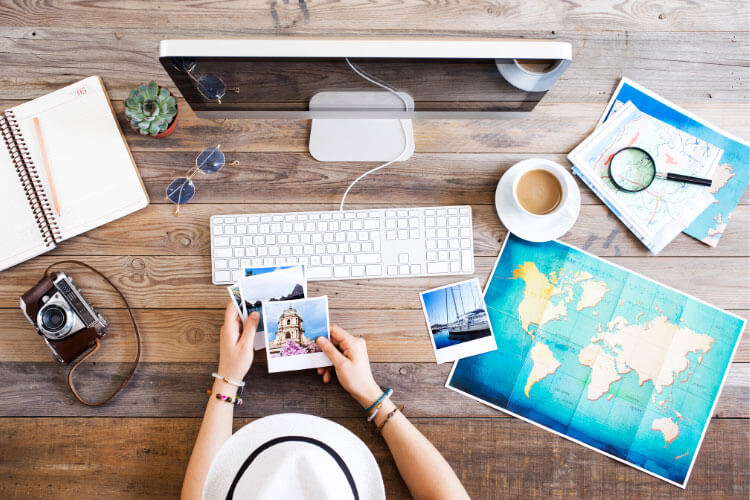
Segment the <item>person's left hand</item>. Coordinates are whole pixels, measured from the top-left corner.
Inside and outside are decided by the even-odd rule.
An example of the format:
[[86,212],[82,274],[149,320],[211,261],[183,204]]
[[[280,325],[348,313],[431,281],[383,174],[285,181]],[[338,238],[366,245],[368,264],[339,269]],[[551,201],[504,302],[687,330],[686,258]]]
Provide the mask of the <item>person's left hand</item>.
[[256,311],[250,314],[243,330],[240,318],[231,300],[226,306],[224,321],[220,334],[220,348],[218,373],[222,376],[237,381],[243,380],[252,363],[254,355],[254,339],[260,316]]

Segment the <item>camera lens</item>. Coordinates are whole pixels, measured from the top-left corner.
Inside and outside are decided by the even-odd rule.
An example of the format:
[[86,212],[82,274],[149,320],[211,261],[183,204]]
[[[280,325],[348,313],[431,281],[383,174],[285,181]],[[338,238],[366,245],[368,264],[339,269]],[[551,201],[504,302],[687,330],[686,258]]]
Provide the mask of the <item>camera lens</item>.
[[60,331],[65,325],[67,317],[66,312],[59,306],[55,305],[51,305],[44,309],[41,316],[42,326],[48,331],[54,333]]

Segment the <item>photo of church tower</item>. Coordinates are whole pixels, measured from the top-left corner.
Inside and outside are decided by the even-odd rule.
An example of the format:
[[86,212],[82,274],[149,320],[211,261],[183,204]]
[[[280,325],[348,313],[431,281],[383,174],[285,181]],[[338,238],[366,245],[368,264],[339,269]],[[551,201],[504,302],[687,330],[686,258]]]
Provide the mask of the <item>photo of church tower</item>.
[[282,312],[278,320],[276,337],[273,341],[269,343],[269,351],[271,354],[280,352],[290,341],[297,345],[298,347],[303,348],[312,342],[305,335],[305,329],[303,324],[303,320],[297,311],[291,305]]

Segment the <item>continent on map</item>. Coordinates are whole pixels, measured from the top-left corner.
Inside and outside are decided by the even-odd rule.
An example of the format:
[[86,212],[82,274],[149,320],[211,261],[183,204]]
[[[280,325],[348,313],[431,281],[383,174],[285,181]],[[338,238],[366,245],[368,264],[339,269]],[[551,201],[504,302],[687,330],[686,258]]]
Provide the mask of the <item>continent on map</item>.
[[553,291],[554,287],[549,281],[546,275],[540,272],[537,267],[533,262],[525,262],[517,268],[513,270],[513,279],[522,279],[525,284],[523,298],[518,307],[519,321],[520,319],[522,329],[533,336],[528,327],[532,324],[536,324],[540,326],[544,324],[543,317]]
[[[639,378],[639,385],[651,380],[657,393],[661,394],[664,388],[672,385],[677,377],[689,368],[688,353],[699,353],[698,363],[702,362],[703,355],[709,351],[716,340],[705,334],[698,333],[686,327],[671,323],[666,316],[662,315],[645,324],[630,324],[621,316],[616,317],[607,324],[607,329],[600,334],[591,345],[595,346],[602,350],[601,345],[606,346],[613,354],[619,373],[626,369],[635,371]],[[610,380],[612,376],[611,366],[606,363],[592,363],[592,380]],[[588,347],[584,350],[589,354],[580,362],[589,367],[584,361],[588,361],[594,349],[587,351]],[[688,373],[683,382],[690,378]]]
[[712,177],[712,183],[708,190],[710,193],[715,194],[724,187],[726,186],[730,179],[736,175],[731,165],[725,163],[721,163],[716,168]]
[[582,291],[581,298],[576,306],[576,310],[580,311],[585,308],[594,307],[599,304],[609,290],[605,282],[601,281],[588,280],[581,283]]
[[526,398],[530,397],[530,390],[534,385],[549,375],[553,374],[562,365],[554,356],[552,352],[546,344],[539,342],[532,347],[530,352],[531,358],[533,362],[533,366],[526,383],[524,390]]
[[583,365],[592,368],[592,374],[588,386],[588,399],[593,401],[597,400],[602,396],[608,392],[612,384],[622,378],[621,375],[632,371],[623,364],[616,362],[614,357],[604,352],[602,348],[599,344],[592,343],[581,350],[578,357],[579,362]]
[[[669,418],[665,417],[663,418],[655,419],[652,423],[651,430],[661,432],[663,435],[665,443],[665,447],[679,437],[679,427],[677,423]],[[680,456],[675,458],[681,458]]]

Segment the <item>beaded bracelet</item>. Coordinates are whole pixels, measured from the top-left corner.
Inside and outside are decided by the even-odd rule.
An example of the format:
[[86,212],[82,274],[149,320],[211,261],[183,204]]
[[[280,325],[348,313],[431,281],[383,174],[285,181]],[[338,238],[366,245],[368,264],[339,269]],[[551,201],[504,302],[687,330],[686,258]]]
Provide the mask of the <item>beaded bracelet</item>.
[[397,412],[402,412],[404,408],[404,405],[399,405],[393,410],[389,413],[385,419],[376,429],[381,434],[384,427]]
[[365,408],[365,413],[369,413],[376,405],[386,398],[391,396],[393,392],[392,388],[387,388],[385,392],[373,403],[366,409]]
[[[237,406],[242,406],[243,400],[239,396],[232,398],[231,396],[227,396],[216,392],[216,399],[218,399]],[[212,395],[212,390],[208,389],[206,392],[208,396]]]

